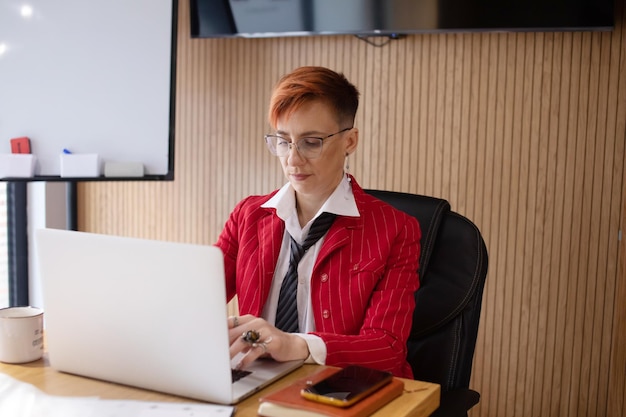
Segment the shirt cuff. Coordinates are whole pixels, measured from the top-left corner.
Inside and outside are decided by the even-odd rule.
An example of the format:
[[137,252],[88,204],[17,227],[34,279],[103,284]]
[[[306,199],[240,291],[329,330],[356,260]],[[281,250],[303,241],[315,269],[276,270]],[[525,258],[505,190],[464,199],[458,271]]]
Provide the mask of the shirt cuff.
[[308,364],[312,364],[325,365],[327,354],[326,346],[323,340],[318,336],[311,334],[306,334],[300,333],[297,335],[304,339],[307,344],[309,351],[309,356],[304,362]]

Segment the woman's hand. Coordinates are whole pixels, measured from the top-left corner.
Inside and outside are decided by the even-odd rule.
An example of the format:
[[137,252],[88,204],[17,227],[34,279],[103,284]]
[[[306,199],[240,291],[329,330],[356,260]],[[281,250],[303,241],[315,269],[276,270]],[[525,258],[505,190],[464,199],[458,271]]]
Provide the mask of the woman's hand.
[[270,357],[279,362],[302,359],[306,359],[309,355],[308,346],[304,339],[295,334],[282,332],[263,319],[250,315],[232,316],[228,318],[230,349],[230,355],[231,359],[241,352],[243,356],[237,367],[244,368],[260,357]]

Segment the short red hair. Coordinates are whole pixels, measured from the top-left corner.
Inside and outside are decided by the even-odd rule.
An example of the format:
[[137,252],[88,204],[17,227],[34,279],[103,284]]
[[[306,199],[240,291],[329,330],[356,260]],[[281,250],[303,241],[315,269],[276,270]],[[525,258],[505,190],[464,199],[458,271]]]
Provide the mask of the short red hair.
[[333,108],[337,116],[337,123],[344,128],[353,126],[359,100],[359,92],[355,86],[349,82],[345,76],[327,68],[314,66],[304,66],[297,69],[281,78],[275,86],[270,102],[268,120],[272,127],[276,128],[279,118],[288,117],[303,105],[312,101],[320,100],[325,102]]

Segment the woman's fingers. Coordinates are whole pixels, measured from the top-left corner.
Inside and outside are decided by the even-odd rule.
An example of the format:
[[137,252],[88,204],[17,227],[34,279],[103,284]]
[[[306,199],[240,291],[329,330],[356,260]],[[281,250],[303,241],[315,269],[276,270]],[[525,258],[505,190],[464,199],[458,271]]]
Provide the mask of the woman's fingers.
[[308,346],[305,340],[296,334],[286,333],[278,329],[263,319],[250,315],[231,316],[228,320],[231,360],[241,353],[242,356],[237,367],[245,367],[261,357],[271,357],[278,361],[284,361],[302,359],[306,359],[309,354]]

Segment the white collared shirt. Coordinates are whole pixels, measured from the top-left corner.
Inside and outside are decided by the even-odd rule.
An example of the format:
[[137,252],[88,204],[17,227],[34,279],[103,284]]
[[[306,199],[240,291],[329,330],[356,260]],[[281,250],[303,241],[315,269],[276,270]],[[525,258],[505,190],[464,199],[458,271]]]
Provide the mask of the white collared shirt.
[[[277,216],[285,222],[285,231],[268,299],[261,316],[271,323],[275,323],[276,310],[281,286],[288,269],[291,249],[290,240],[292,236],[300,245],[304,241],[313,222],[321,213],[326,212],[341,216],[360,217],[348,176],[344,175],[343,179],[313,218],[304,227],[300,227],[296,208],[295,191],[290,183],[285,184],[275,195],[261,206],[267,208],[275,208]],[[315,325],[310,294],[310,279],[314,265],[325,237],[325,235],[313,245],[303,256],[298,266],[298,282],[297,293],[298,319],[300,334],[307,342],[311,355],[307,361],[325,365],[326,353],[326,347],[320,337],[306,333],[315,331]]]

